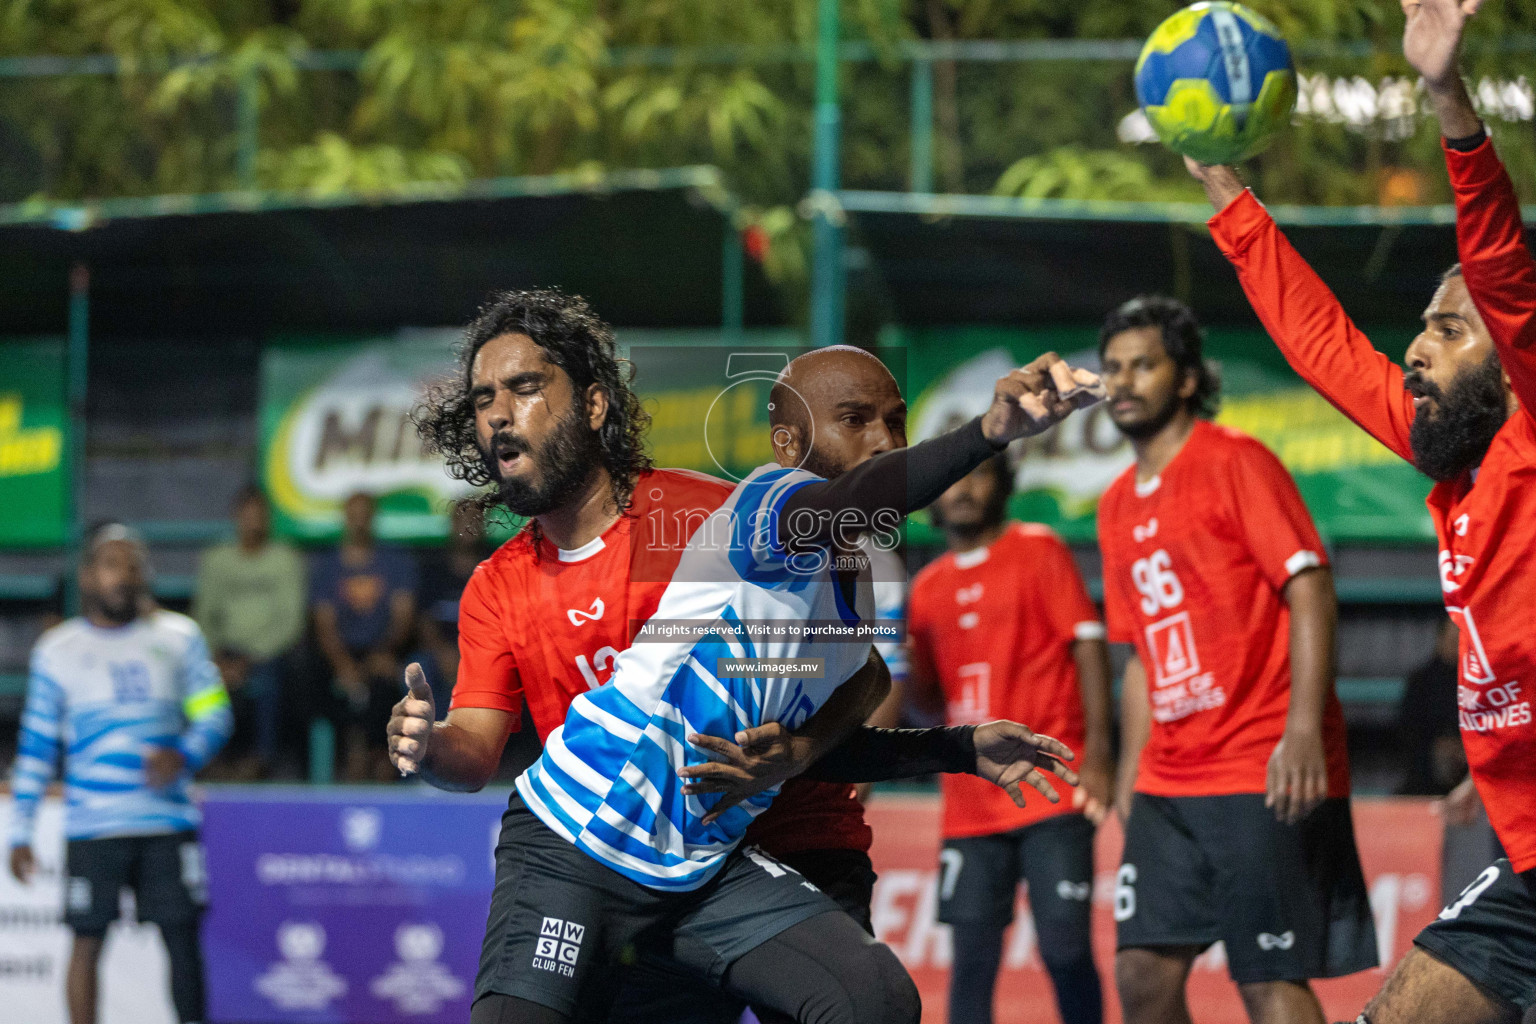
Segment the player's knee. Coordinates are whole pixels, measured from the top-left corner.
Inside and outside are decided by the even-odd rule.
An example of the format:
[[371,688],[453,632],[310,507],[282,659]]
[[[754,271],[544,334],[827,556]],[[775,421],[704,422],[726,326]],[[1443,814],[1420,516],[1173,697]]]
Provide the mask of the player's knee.
[[1127,1019],[1140,1017],[1149,1011],[1156,1011],[1179,993],[1183,983],[1183,975],[1170,968],[1163,958],[1146,950],[1129,949],[1117,953],[1115,964],[1116,985]]
[[921,1016],[921,1001],[914,982],[893,951],[883,943],[871,942],[863,947],[860,968],[843,974],[845,998],[837,1001],[836,1009],[826,1015],[824,1024],[918,1024]]
[[1048,969],[1059,967],[1065,969],[1078,966],[1084,962],[1092,963],[1091,927],[1087,918],[1080,915],[1058,915],[1050,916],[1036,915],[1037,946],[1042,960]]

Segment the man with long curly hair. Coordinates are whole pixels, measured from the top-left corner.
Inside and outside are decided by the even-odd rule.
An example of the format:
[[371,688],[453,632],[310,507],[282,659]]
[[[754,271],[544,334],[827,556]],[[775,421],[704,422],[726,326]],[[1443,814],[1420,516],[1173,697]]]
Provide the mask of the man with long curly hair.
[[[646,420],[615,352],[611,330],[580,299],[543,291],[498,295],[468,329],[457,376],[434,391],[417,417],[423,438],[462,480],[495,488],[482,500],[530,518],[530,525],[478,569],[461,602],[461,667],[450,716],[433,728],[430,700],[415,668],[407,674],[413,692],[397,707],[389,742],[397,765],[443,788],[477,789],[490,779],[525,698],[541,737],[569,751],[561,734],[573,701],[612,695],[616,660],[659,606],[681,553],[639,537],[651,511],[711,514],[732,496],[730,486],[693,472],[652,468],[641,447]],[[799,851],[783,866],[768,853],[723,856],[715,877],[686,892],[663,892],[624,876],[622,857],[609,864],[570,844],[515,795],[498,849],[498,880],[477,987],[475,1020],[555,1020],[603,1012],[615,974],[591,970],[621,959],[639,913],[633,904],[615,910],[615,896],[658,908],[639,932],[668,931],[666,952],[740,995],[804,1018],[849,1019],[848,993],[859,994],[861,1019],[908,1019],[916,996],[898,963],[795,871],[795,867],[868,921],[868,829],[842,785],[791,784],[758,823],[800,810],[825,849]],[[1058,418],[1072,407],[1057,392],[1074,386],[1071,374],[1056,360],[1005,377],[987,433],[976,420],[914,460],[888,435],[903,407],[869,417],[863,432],[844,427],[834,471],[895,458],[877,473],[845,473],[858,494],[878,477],[923,484],[922,464],[933,463],[943,485],[995,450],[988,436],[1005,440]],[[1009,722],[987,727],[883,737],[879,755],[864,754],[862,767],[902,759],[916,771],[971,770],[1017,789],[1019,779],[1044,786],[1035,764],[1052,745]],[[831,747],[882,696],[877,659],[831,693],[823,708],[794,730],[799,757],[792,766],[737,751],[736,764],[777,778],[756,780],[765,790]],[[872,382],[881,402],[901,401],[888,371],[862,352],[812,353],[821,366],[800,365],[801,375]],[[815,972],[742,971],[754,949],[777,936],[781,945],[813,917]],[[780,457],[803,463],[816,448],[799,421],[779,424]],[[568,890],[589,884],[597,927],[573,919]],[[799,472],[794,495],[808,511],[831,483]],[[697,792],[726,794],[713,810],[752,794],[704,777],[690,782]],[[609,709],[588,707],[585,713],[624,733]],[[758,797],[742,820],[768,804],[772,793]],[[773,720],[764,735],[782,739],[783,723]],[[687,993],[694,1004],[708,1001],[701,985]],[[614,1014],[640,1013],[626,1000]]]

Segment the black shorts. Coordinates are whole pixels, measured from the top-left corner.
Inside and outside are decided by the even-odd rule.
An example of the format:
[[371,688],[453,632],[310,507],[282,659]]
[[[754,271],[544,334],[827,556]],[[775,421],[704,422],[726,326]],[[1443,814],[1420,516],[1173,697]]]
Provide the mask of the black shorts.
[[[680,968],[669,956],[647,954],[624,977],[605,1024],[737,1024],[747,1004],[705,980]],[[829,897],[872,936],[871,901],[876,876],[867,853],[849,849],[805,850],[779,858],[781,864],[797,871]]]
[[207,881],[202,847],[194,830],[172,834],[116,837],[69,841],[66,847],[65,924],[81,937],[101,937],[119,914],[121,891],[124,887],[133,889],[138,920],[168,927],[195,921],[207,902]]
[[945,840],[940,856],[938,921],[954,925],[990,925],[1001,929],[1013,921],[1016,888],[1020,880],[1028,883],[1032,915],[1052,932],[1056,923],[1086,934],[1091,914],[1094,825],[1080,814],[1063,814],[1010,832]]
[[1366,887],[1357,853],[1348,799],[1328,799],[1297,825],[1281,824],[1259,794],[1169,798],[1137,793],[1134,797],[1114,899],[1118,949],[1173,946],[1205,947],[1223,940],[1232,979],[1239,983],[1290,981],[1341,976],[1378,966],[1377,940]]
[[718,982],[736,959],[787,929],[818,914],[838,911],[837,905],[797,873],[752,847],[734,851],[711,880],[691,892],[664,892],[641,885],[604,866],[549,829],[514,795],[506,812],[496,854],[496,879],[475,990],[476,999],[493,992],[525,999],[579,1019],[602,1017],[616,994],[622,966],[635,964],[647,952],[671,958],[680,969],[707,982]]
[[1536,1005],[1536,870],[1516,874],[1507,859],[1500,859],[1483,871],[1439,917],[1418,934],[1414,943],[1482,988],[1527,1011]]

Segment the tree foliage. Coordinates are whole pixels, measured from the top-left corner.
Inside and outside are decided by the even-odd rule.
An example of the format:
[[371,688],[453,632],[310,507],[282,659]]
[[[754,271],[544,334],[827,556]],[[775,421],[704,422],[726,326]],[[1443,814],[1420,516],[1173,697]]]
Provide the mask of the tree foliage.
[[[698,163],[718,164],[770,240],[770,270],[789,279],[803,273],[803,223],[792,211],[809,186],[816,0],[728,3],[712,0],[0,0],[0,55],[115,56],[116,68],[107,74],[0,79],[0,200],[57,200],[244,187],[378,192],[414,181],[452,182],[495,176]],[[1073,198],[1158,199],[1199,197],[1176,158],[1159,146],[1121,141],[1121,122],[1136,109],[1128,60],[1030,63],[937,61],[934,66],[934,179],[941,190]],[[1295,40],[1314,95],[1292,131],[1248,170],[1272,201],[1327,203],[1432,202],[1448,198],[1432,124],[1420,114],[1357,109],[1384,83],[1408,74],[1398,52],[1400,0],[1251,0]],[[843,66],[843,173],[849,188],[907,188],[911,149],[910,70],[900,46],[912,40],[1142,38],[1182,0],[842,0],[844,38],[872,43],[873,57]],[[1534,180],[1536,144],[1521,113],[1531,47],[1536,11],[1525,0],[1490,0],[1476,19],[1469,73],[1511,125],[1499,141],[1518,183]],[[337,52],[359,56],[317,70],[312,55]],[[256,127],[242,152],[242,116]]]

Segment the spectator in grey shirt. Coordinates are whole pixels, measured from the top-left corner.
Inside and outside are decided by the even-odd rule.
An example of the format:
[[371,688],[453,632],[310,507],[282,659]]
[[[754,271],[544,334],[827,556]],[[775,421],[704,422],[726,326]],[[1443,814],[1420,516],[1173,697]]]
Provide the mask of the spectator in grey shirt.
[[240,491],[231,505],[237,539],[207,550],[201,562],[191,613],[202,628],[231,698],[237,722],[234,746],[247,754],[241,774],[260,775],[270,771],[277,749],[281,688],[281,660],[301,638],[305,624],[307,585],[305,562],[297,550],[270,537],[270,506],[261,490],[253,486]]

